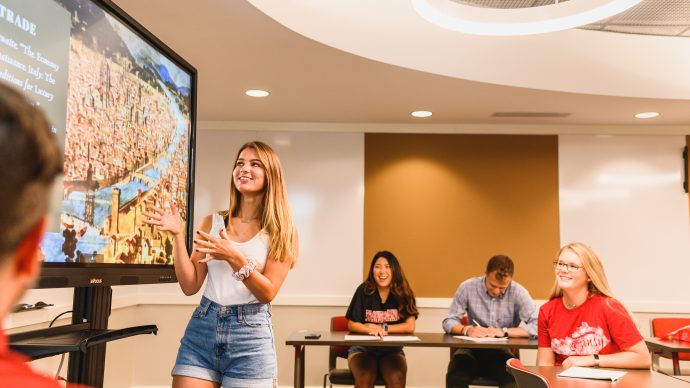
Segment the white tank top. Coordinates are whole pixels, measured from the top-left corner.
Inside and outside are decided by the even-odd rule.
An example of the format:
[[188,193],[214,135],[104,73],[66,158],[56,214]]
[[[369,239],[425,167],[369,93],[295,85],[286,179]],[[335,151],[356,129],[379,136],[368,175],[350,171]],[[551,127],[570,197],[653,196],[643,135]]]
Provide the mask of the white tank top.
[[[213,301],[221,305],[236,305],[254,303],[260,303],[257,299],[245,285],[242,281],[238,281],[232,276],[233,271],[229,264],[225,261],[219,260],[212,260],[207,263],[208,269],[208,277],[206,287],[204,292],[204,296]],[[253,258],[257,264],[255,271],[263,272],[266,261],[270,243],[268,233],[262,230],[257,235],[245,242],[233,242],[233,246],[241,252],[244,256]],[[210,234],[215,237],[219,237],[220,229],[226,227],[222,215],[214,213]]]

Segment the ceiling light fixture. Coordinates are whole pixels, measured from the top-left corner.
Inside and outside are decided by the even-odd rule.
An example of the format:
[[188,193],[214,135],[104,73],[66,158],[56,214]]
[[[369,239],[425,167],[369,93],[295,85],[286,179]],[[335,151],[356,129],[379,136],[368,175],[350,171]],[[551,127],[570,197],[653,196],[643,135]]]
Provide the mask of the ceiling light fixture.
[[254,90],[249,90],[245,91],[245,93],[247,96],[256,97],[265,97],[269,95],[269,92],[264,90],[252,89]]
[[430,111],[427,111],[422,110],[418,111],[415,111],[411,112],[411,115],[418,118],[424,118],[432,116],[434,114]]
[[660,114],[657,112],[643,112],[635,114],[635,117],[639,119],[645,119],[658,117]]
[[451,0],[411,0],[415,11],[426,20],[440,27],[455,31],[476,35],[497,36],[530,35],[564,30],[592,23],[615,15],[639,3],[641,0],[574,0],[541,6],[522,8],[486,8],[464,4]]

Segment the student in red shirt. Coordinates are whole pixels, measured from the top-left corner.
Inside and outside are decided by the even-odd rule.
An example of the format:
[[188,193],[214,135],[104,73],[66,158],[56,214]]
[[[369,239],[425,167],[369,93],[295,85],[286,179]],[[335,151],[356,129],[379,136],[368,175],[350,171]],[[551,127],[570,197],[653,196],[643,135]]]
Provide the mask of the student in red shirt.
[[[49,196],[54,179],[62,170],[61,154],[46,118],[18,92],[0,83],[0,170],[0,325],[9,313],[12,307],[35,279],[40,269],[39,246],[46,223]],[[0,388],[30,387],[35,388],[55,388],[63,386],[56,380],[33,371],[27,363],[28,359],[10,350],[4,332],[0,326]]]
[[551,292],[550,300],[540,308],[538,319],[538,349],[537,362],[538,366],[562,365],[566,367],[574,366],[597,367],[634,368],[647,369],[651,364],[651,357],[643,339],[629,314],[622,304],[612,296],[602,263],[591,247],[581,243],[571,243],[560,249],[558,259],[554,263],[556,280]]

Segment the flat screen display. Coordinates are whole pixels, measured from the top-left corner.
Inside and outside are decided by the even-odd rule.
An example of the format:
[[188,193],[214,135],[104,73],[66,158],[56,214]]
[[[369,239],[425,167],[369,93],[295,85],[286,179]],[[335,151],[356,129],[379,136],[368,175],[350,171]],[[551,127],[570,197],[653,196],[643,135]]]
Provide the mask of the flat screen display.
[[56,185],[52,200],[51,226],[42,243],[41,250],[45,258],[42,278],[39,287],[57,287],[167,282],[174,281],[172,242],[168,236],[143,223],[143,212],[149,204],[166,207],[170,202],[177,203],[189,237],[193,183],[195,118],[196,70],[110,1],[72,0],[0,0],[0,79],[22,91],[46,112],[52,124],[52,130],[64,152],[64,175]]

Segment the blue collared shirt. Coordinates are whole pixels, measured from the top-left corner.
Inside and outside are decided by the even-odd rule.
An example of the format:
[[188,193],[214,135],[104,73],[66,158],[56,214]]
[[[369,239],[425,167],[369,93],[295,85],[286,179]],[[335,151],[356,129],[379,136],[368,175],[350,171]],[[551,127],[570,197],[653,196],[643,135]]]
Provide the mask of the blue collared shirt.
[[503,294],[497,297],[489,296],[486,284],[486,275],[469,279],[460,284],[454,296],[453,301],[448,311],[447,317],[443,321],[443,328],[446,333],[450,333],[453,326],[460,323],[463,315],[467,313],[470,325],[474,325],[474,320],[483,327],[508,328],[519,327],[521,321],[525,323],[525,329],[532,338],[537,336],[537,326],[538,310],[528,291],[517,282],[511,281],[509,286]]

